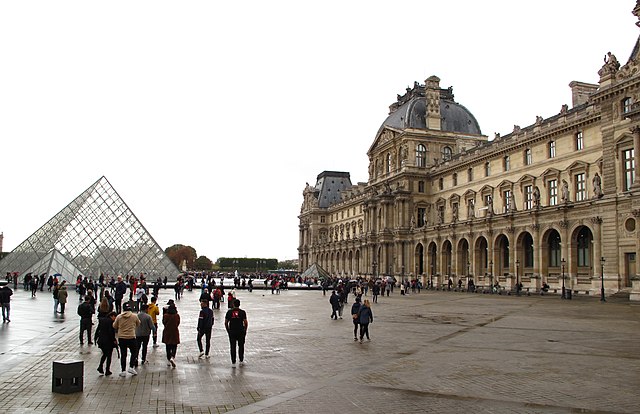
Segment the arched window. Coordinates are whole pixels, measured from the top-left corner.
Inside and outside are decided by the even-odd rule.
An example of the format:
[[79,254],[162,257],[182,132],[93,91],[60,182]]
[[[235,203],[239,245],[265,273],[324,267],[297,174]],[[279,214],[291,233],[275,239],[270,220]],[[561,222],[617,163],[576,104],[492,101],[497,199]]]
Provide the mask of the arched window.
[[578,234],[577,239],[577,265],[580,267],[590,267],[590,251],[591,239],[592,239],[590,230],[586,227],[583,227]]
[[421,167],[425,167],[426,165],[426,147],[422,144],[418,144],[416,148],[416,166]]
[[558,232],[554,230],[550,235],[548,240],[549,256],[549,267],[559,267],[561,263],[561,251],[560,240],[561,242],[560,236]]
[[442,153],[443,155],[443,159],[446,161],[450,160],[452,157],[452,151],[450,147],[446,146],[445,146]]

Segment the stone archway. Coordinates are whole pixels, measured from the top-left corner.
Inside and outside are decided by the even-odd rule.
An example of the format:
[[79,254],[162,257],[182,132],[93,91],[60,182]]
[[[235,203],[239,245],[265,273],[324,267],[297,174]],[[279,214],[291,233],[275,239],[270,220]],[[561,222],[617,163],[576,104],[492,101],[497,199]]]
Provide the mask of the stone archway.
[[442,286],[442,281],[438,275],[439,268],[436,266],[438,265],[437,260],[437,246],[435,242],[431,242],[428,247],[429,263],[429,275],[430,284],[433,289],[434,283],[438,286]]
[[495,276],[500,283],[503,284],[507,282],[511,276],[510,269],[510,257],[509,253],[510,249],[509,240],[507,236],[503,234],[499,234],[494,241],[493,260],[495,272]]

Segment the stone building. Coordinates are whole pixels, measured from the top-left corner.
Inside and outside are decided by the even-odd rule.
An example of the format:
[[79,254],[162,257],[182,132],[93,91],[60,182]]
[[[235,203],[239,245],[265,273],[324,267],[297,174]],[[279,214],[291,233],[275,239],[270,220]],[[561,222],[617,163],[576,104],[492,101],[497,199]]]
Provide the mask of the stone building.
[[[630,289],[638,271],[636,258],[639,252],[640,185],[638,151],[640,144],[640,42],[636,43],[628,62],[621,66],[616,57],[609,52],[599,73],[599,83],[570,82],[573,106],[563,105],[555,116],[544,119],[537,115],[533,124],[522,127],[515,125],[511,133],[488,140],[471,112],[454,100],[453,88],[441,89],[439,77],[432,76],[397,97],[367,152],[369,159],[369,182],[352,185],[349,173],[325,171],[319,175],[315,186],[306,185],[300,216],[299,270],[303,271],[315,262],[334,275],[394,276],[398,279],[418,278],[437,287],[447,283],[473,280],[478,287],[497,283],[509,289],[521,282],[526,290],[538,291],[543,283],[558,291],[564,286],[576,293],[599,294],[603,283],[607,294]],[[638,4],[633,12],[638,17],[640,8]]]

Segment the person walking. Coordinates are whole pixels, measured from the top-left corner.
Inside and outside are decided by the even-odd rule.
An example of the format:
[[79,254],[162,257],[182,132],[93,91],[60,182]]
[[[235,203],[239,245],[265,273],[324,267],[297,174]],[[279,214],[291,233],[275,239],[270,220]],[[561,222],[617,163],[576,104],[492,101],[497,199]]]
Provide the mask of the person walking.
[[225,327],[229,337],[230,345],[230,350],[232,365],[234,368],[236,365],[236,344],[238,348],[238,354],[240,365],[244,365],[244,348],[248,324],[246,312],[240,308],[240,300],[236,298],[233,302],[233,308],[228,310],[225,317]]
[[58,283],[54,283],[53,289],[52,291],[52,295],[54,302],[54,313],[58,313],[59,301],[59,295],[58,297],[59,291],[59,285]]
[[[98,324],[95,335],[96,341],[102,353],[99,365],[97,369],[98,372],[107,376],[112,375],[110,368],[113,349],[117,346],[116,333],[113,324],[117,316],[115,312],[112,311],[98,318]],[[106,368],[106,371],[102,368]]]
[[365,299],[359,311],[360,336],[360,343],[362,343],[365,335],[366,335],[368,341],[370,341],[369,332],[368,328],[370,323],[373,323],[373,314],[371,309],[369,300]]
[[159,314],[159,309],[156,303],[157,301],[157,296],[153,296],[151,299],[151,303],[148,306],[147,313],[151,316],[154,327],[152,335],[153,339],[153,347],[155,348],[159,346],[157,343],[157,336],[158,328],[157,317]]
[[87,333],[88,344],[91,345],[93,344],[92,340],[91,331],[92,324],[93,308],[90,302],[91,297],[88,295],[86,295],[84,301],[79,305],[77,309],[77,313],[80,317],[80,329],[79,336],[80,344],[83,345],[84,343],[83,338],[85,330]]
[[180,316],[177,311],[175,303],[173,299],[172,299],[167,302],[168,307],[164,309],[162,322],[164,327],[162,338],[162,342],[165,343],[168,363],[168,366],[176,367],[175,358],[177,351],[177,347],[180,342],[179,328],[180,320]]
[[60,284],[60,286],[58,290],[58,300],[60,307],[60,313],[64,315],[65,307],[67,302],[68,294],[65,280],[63,280]]
[[[212,328],[214,323],[214,314],[212,309],[208,305],[208,301],[204,300],[200,300],[201,308],[199,315],[197,329],[197,342],[199,350],[199,357],[200,359],[204,358],[209,359],[210,345]],[[203,350],[202,337],[205,336],[206,347],[204,351]]]
[[357,341],[358,339],[357,335],[359,323],[359,314],[361,306],[361,299],[360,297],[356,297],[355,301],[352,306],[351,311],[351,312],[354,328],[353,332],[354,336],[354,341]]
[[120,314],[122,311],[122,302],[123,298],[126,293],[127,286],[123,279],[121,275],[117,275],[117,281],[115,285],[115,305],[116,313]]
[[10,319],[10,298],[13,294],[12,289],[8,286],[8,282],[0,282],[2,284],[0,287],[0,303],[2,310],[3,323],[7,322],[11,322]]
[[[136,329],[136,344],[140,354],[141,351],[141,365],[147,364],[147,349],[151,333],[154,331],[154,326],[152,318],[148,313],[149,305],[143,302],[140,306],[140,313],[137,315],[140,322]],[[138,361],[136,357],[135,367],[138,367]]]
[[332,310],[331,319],[336,319],[338,318],[337,313],[339,309],[340,305],[340,299],[335,290],[333,290],[329,300],[329,302],[332,306]]
[[[137,356],[136,328],[141,323],[137,315],[131,312],[131,306],[128,302],[122,305],[123,312],[116,317],[113,323],[113,328],[117,331],[117,335],[121,356],[120,360],[121,366],[121,371],[120,376],[125,377],[127,371],[133,375],[137,375],[135,367]],[[126,369],[127,350],[129,350],[131,355],[128,369]]]

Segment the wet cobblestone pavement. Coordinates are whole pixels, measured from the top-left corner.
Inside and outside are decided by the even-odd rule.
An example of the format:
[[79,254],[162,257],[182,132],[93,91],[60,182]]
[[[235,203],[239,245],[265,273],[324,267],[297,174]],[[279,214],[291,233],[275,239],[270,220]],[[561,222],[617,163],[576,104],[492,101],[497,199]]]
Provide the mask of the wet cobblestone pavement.
[[[66,316],[54,315],[51,296],[46,290],[33,300],[28,292],[17,290],[12,298],[11,322],[0,326],[0,413],[391,413],[458,413],[553,413],[557,412],[640,413],[640,306],[624,301],[599,302],[596,298],[578,297],[570,301],[554,296],[504,296],[447,292],[424,292],[403,297],[396,293],[373,304],[375,320],[370,329],[372,342],[354,343],[348,303],[343,320],[331,321],[328,297],[317,291],[284,291],[279,296],[259,290],[238,293],[249,320],[246,357],[247,365],[232,368],[223,321],[227,303],[215,315],[211,360],[198,360],[196,337],[199,291],[187,292],[177,305],[182,318],[176,368],[166,367],[164,346],[149,349],[148,364],[139,368],[137,376],[118,377],[119,361],[114,358],[111,377],[100,377],[96,371],[101,352],[96,346],[80,345],[78,337],[77,295],[71,294]],[[51,392],[52,361],[75,358],[84,361],[84,392],[65,395]],[[163,305],[174,294],[169,290],[161,292],[159,304]]]

